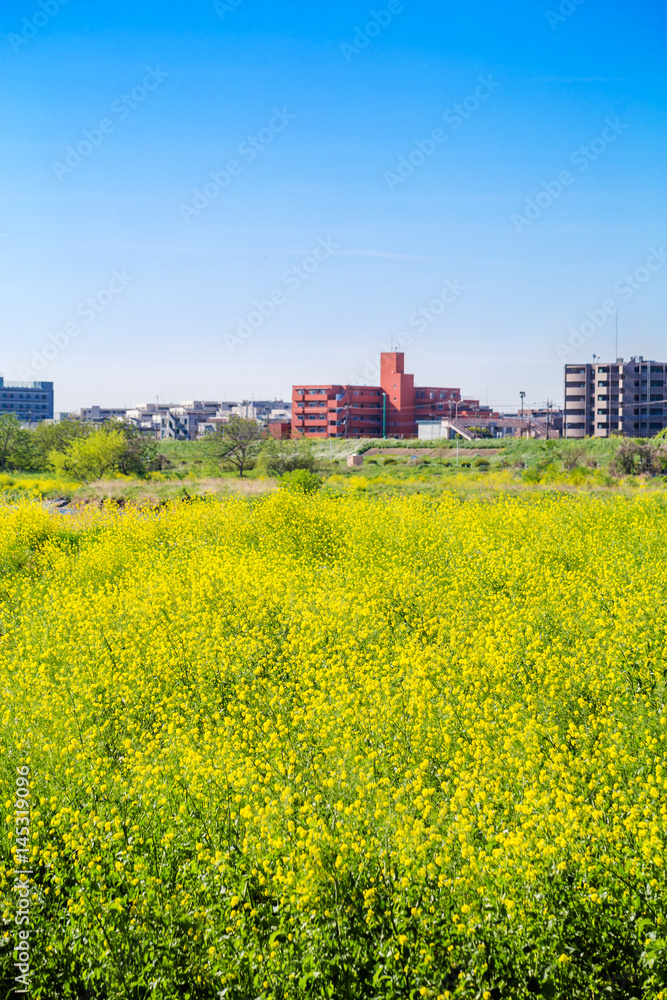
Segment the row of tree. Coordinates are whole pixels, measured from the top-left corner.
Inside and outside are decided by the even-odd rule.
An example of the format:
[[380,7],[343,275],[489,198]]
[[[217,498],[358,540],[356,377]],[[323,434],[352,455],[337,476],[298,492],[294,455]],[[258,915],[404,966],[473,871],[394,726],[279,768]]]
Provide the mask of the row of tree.
[[111,471],[119,471],[126,474],[142,476],[155,467],[158,460],[157,442],[143,435],[130,423],[115,422],[98,428],[75,419],[67,419],[54,423],[42,423],[33,429],[25,429],[14,413],[0,415],[0,469],[4,471],[15,470],[44,472],[50,470],[84,482],[99,478]]
[[[93,481],[114,472],[142,477],[153,471],[164,469],[169,463],[159,452],[158,442],[127,422],[113,421],[98,427],[71,418],[54,423],[43,423],[30,430],[24,428],[14,414],[1,414],[0,419],[0,471],[52,471],[84,483]],[[198,444],[201,454],[213,465],[221,469],[233,469],[241,476],[256,465],[269,475],[281,475],[298,469],[315,470],[316,462],[309,444],[271,439],[260,425],[253,421],[234,416],[216,432]]]

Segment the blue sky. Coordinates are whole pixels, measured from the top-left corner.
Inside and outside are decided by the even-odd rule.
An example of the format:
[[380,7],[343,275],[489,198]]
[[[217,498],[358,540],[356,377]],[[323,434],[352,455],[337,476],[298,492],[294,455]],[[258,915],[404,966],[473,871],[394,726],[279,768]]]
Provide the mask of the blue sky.
[[5,0],[0,13],[0,50],[3,76],[0,232],[0,283],[3,305],[0,368],[6,379],[39,377],[55,381],[57,409],[193,398],[272,398],[287,395],[293,382],[372,381],[374,360],[383,346],[400,343],[418,383],[460,386],[465,393],[505,408],[517,405],[521,389],[533,403],[562,399],[562,362],[612,357],[617,308],[620,352],[664,359],[667,269],[664,15],[657,2],[519,0],[507,6],[480,0],[450,7],[439,0],[345,0],[325,5],[247,0],[94,3],[88,0]]

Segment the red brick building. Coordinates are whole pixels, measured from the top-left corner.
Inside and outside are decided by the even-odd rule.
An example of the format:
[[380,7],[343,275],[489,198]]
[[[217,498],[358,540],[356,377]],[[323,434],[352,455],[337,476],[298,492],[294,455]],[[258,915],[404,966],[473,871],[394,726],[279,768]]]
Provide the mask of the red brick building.
[[314,438],[343,437],[351,438],[368,437],[417,437],[417,420],[431,420],[446,416],[492,416],[490,407],[481,406],[477,400],[462,399],[458,388],[431,387],[414,387],[414,376],[404,372],[404,355],[401,351],[381,354],[381,386],[332,385],[293,385],[292,408],[292,436]]
[[291,438],[291,422],[287,419],[270,419],[268,422],[268,428],[269,436],[275,439],[287,439]]

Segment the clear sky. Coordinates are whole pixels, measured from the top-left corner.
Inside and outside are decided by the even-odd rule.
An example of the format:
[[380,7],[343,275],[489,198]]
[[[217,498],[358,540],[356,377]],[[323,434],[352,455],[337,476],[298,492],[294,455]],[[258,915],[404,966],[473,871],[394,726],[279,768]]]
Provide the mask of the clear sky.
[[0,370],[8,380],[40,377],[55,381],[57,409],[200,398],[287,397],[293,382],[374,381],[373,363],[382,346],[401,344],[418,383],[451,386],[503,408],[518,407],[521,389],[529,402],[562,401],[562,362],[612,357],[618,308],[620,354],[666,359],[664,292],[667,288],[665,14],[659,0],[516,0],[508,4],[479,0],[451,5],[438,0],[340,0],[334,4],[260,0],[113,0],[4,0],[0,13],[2,76],[0,259],[2,343]]

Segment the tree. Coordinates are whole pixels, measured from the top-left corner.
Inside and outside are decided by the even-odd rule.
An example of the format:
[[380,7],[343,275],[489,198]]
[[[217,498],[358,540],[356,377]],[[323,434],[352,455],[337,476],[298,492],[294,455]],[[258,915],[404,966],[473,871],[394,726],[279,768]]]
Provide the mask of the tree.
[[51,451],[49,458],[57,473],[68,475],[83,483],[99,479],[107,472],[119,469],[121,461],[126,449],[126,440],[121,430],[95,429],[88,436],[75,438],[64,451]]
[[7,467],[16,470],[34,470],[33,432],[27,429],[21,428],[13,444],[7,460]]
[[266,435],[261,426],[255,421],[246,419],[233,415],[228,422],[207,439],[206,444],[210,454],[218,461],[229,467],[236,468],[240,477],[244,475],[244,470],[252,467],[260,451]]
[[666,458],[659,448],[647,441],[624,439],[618,447],[610,470],[615,473],[628,475],[633,474],[659,474],[664,471]]
[[18,442],[22,433],[22,426],[15,413],[4,413],[0,415],[0,469],[5,470],[9,463],[11,454]]
[[31,434],[32,458],[33,467],[41,471],[53,464],[50,457],[53,452],[64,453],[73,441],[86,437],[93,432],[93,428],[90,424],[86,424],[77,419],[67,418],[51,423],[41,422]]
[[119,468],[122,474],[143,476],[157,464],[157,440],[143,433],[134,425],[128,421],[114,421],[105,425],[106,430],[118,430],[123,434],[125,442],[125,450],[119,461]]

